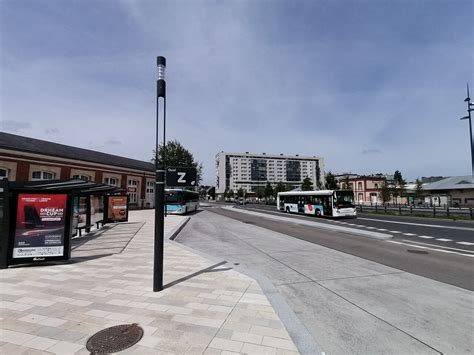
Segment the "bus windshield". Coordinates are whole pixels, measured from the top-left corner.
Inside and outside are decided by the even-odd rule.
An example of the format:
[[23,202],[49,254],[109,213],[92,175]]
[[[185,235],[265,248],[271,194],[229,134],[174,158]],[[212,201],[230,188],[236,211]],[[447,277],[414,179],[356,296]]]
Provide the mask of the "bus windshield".
[[335,207],[340,208],[351,208],[355,207],[354,202],[354,195],[352,191],[336,191],[335,194]]
[[182,192],[180,191],[170,191],[166,192],[166,202],[169,204],[181,204],[183,203]]

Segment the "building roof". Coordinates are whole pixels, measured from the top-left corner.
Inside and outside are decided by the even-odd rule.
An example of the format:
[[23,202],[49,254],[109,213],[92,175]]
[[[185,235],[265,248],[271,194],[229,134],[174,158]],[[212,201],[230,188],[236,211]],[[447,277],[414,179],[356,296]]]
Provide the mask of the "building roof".
[[46,141],[32,138],[26,137],[0,132],[0,148],[32,153],[43,154],[56,157],[65,158],[89,162],[115,166],[146,171],[155,171],[155,167],[153,163],[128,158],[95,151]]
[[298,154],[296,155],[274,154],[261,153],[261,154],[256,153],[244,152],[237,153],[233,152],[226,152],[222,151],[218,153],[217,152],[216,157],[222,154],[223,155],[251,158],[260,159],[275,159],[298,160],[323,160],[323,158],[318,156],[303,156]]
[[465,176],[459,176],[446,178],[442,180],[426,184],[423,184],[423,190],[447,190],[470,189],[474,189],[474,177],[470,175]]

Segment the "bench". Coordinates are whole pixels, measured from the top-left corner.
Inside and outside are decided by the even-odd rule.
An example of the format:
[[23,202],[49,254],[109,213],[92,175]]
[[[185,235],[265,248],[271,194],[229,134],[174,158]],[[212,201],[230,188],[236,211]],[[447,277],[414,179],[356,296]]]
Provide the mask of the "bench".
[[96,221],[95,223],[97,227],[98,230],[99,228],[99,223],[102,227],[105,223],[105,220],[98,220],[100,221]]

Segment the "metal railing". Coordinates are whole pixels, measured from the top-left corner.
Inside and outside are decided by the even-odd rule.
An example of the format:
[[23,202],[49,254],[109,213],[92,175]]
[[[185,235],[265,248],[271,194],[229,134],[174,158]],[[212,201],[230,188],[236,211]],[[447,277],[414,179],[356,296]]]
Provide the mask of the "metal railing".
[[463,218],[464,219],[474,219],[474,209],[471,207],[453,207],[448,205],[436,206],[431,206],[427,204],[422,205],[394,204],[390,204],[380,205],[376,204],[370,205],[364,205],[360,204],[356,206],[359,212],[380,213],[390,214],[407,215],[431,217]]

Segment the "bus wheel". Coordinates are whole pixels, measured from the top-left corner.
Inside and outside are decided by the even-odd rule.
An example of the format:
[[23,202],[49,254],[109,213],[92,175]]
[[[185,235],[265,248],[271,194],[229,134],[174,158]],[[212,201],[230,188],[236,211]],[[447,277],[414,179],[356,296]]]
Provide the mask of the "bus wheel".
[[320,217],[321,215],[321,211],[318,209],[316,209],[315,213],[317,217]]
[[286,207],[286,213],[290,213],[290,208],[288,207]]

